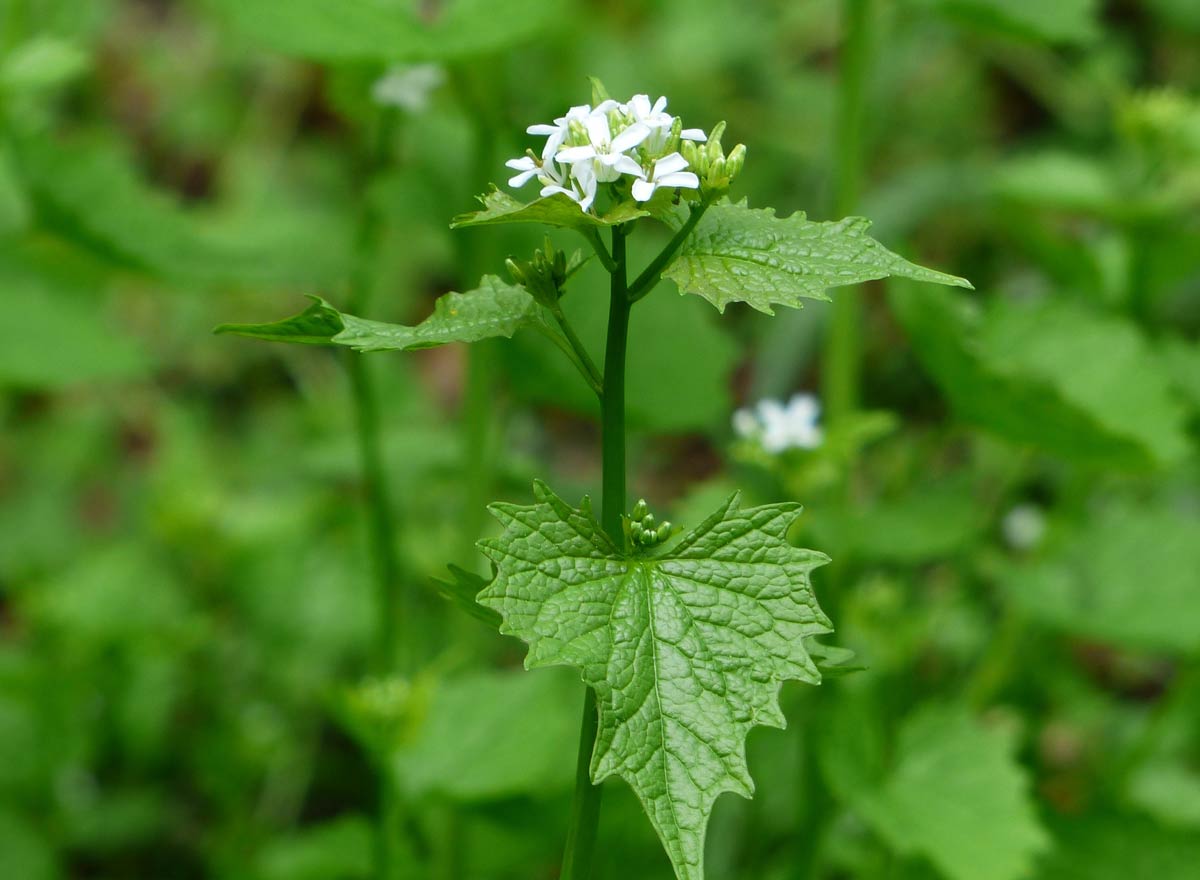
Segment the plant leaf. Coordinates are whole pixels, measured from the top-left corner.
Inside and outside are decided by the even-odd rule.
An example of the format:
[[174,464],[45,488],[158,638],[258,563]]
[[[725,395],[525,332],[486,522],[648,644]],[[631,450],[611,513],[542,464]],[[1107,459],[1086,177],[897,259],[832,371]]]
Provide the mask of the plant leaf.
[[628,201],[620,204],[607,214],[601,217],[582,211],[579,205],[566,196],[558,193],[546,198],[540,198],[526,204],[505,192],[493,187],[491,192],[478,197],[485,210],[456,216],[451,224],[452,228],[511,223],[533,222],[554,226],[579,229],[606,227],[630,221],[649,214]]
[[1006,591],[1021,608],[1040,621],[1071,633],[1128,647],[1200,655],[1200,591],[1196,590],[1200,561],[1200,521],[1184,507],[1123,501],[1104,506],[1080,527],[1070,530],[1053,556],[1012,567],[1004,576]]
[[1016,880],[1029,874],[1035,856],[1046,848],[1048,838],[1038,822],[1025,775],[1012,755],[1014,744],[1005,732],[981,727],[962,710],[935,706],[923,709],[903,724],[894,768],[879,787],[850,794],[855,806],[895,849],[903,853],[923,853],[951,880]]
[[810,222],[802,211],[785,218],[776,217],[773,209],[751,209],[742,204],[723,204],[710,206],[663,275],[674,281],[682,292],[699,294],[723,312],[730,302],[743,302],[770,315],[775,304],[799,308],[803,298],[827,300],[826,289],[891,276],[900,276],[931,283],[971,287],[967,280],[915,265],[892,253],[866,234],[871,222],[855,216],[834,222]]
[[422,13],[415,4],[396,0],[344,0],[335,4],[324,0],[209,0],[232,30],[252,42],[285,53],[322,61],[410,61],[455,59],[495,50],[529,39],[561,19],[563,10],[562,0],[447,0]]
[[740,509],[736,493],[712,516],[677,542],[652,553],[627,556],[604,533],[585,499],[580,509],[572,508],[538,481],[533,506],[494,504],[490,510],[506,526],[502,535],[479,545],[497,567],[497,578],[478,596],[481,604],[499,611],[505,620],[501,630],[529,643],[526,668],[569,664],[581,670],[583,680],[597,692],[600,728],[590,768],[596,784],[615,774],[625,778],[637,793],[681,880],[702,880],[706,821],[718,794],[731,790],[749,798],[753,790],[744,755],[745,736],[754,725],[785,726],[777,698],[780,684],[790,678],[816,684],[821,678],[803,640],[832,629],[812,591],[809,572],[828,561],[824,554],[791,546],[785,538],[801,507],[790,503]]
[[303,313],[278,322],[262,324],[223,324],[214,331],[267,340],[309,344],[348,346],[358,351],[413,350],[457,342],[473,342],[497,336],[511,337],[520,327],[531,326],[548,329],[537,304],[523,288],[505,283],[495,276],[484,276],[479,288],[465,293],[449,292],[436,301],[433,314],[419,324],[412,326],[375,321],[343,313],[318,296]]
[[945,290],[912,291],[895,285],[889,293],[889,305],[910,337],[914,353],[937,382],[961,418],[1018,443],[1029,443],[1072,460],[1135,469],[1176,461],[1187,453],[1183,407],[1173,398],[1168,377],[1135,326],[1119,318],[1099,316],[1061,301],[1024,306],[997,301],[986,314]]

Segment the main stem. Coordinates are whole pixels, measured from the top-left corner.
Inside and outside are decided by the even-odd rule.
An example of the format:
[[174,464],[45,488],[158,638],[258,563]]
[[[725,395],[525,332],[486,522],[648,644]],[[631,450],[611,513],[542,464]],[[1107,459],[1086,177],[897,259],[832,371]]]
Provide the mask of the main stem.
[[[626,506],[625,405],[625,370],[630,309],[626,265],[626,230],[619,225],[612,229],[612,255],[614,266],[611,273],[610,302],[601,404],[602,483],[601,520],[605,530],[617,546],[623,546],[622,514]],[[585,880],[590,876],[599,818],[602,788],[591,781],[590,766],[597,733],[598,714],[594,690],[587,688],[584,701],[576,775],[576,783],[560,880]]]
[[[844,38],[840,61],[840,81],[836,128],[834,216],[841,217],[854,212],[859,198],[863,159],[863,129],[866,83],[870,60],[870,24],[873,0],[843,0],[842,11]],[[857,408],[861,373],[863,308],[860,289],[847,287],[835,294],[823,365],[823,392],[828,422],[833,428],[838,426]]]

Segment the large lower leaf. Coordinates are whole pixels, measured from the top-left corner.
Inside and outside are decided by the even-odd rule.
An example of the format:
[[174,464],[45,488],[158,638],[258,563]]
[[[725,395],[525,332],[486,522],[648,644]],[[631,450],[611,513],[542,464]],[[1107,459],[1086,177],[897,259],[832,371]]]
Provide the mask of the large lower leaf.
[[473,342],[497,336],[511,337],[520,327],[533,325],[549,330],[540,317],[540,309],[524,288],[506,284],[495,276],[484,276],[479,288],[465,293],[450,292],[437,299],[433,314],[417,325],[400,325],[360,318],[340,312],[319,296],[303,313],[282,321],[264,324],[224,324],[215,331],[268,340],[308,344],[347,346],[358,351],[413,350],[455,342]]
[[289,54],[325,61],[366,60],[389,61],[440,60],[470,56],[502,48],[526,40],[560,20],[563,9],[562,0],[448,0],[435,4],[421,4],[406,0],[209,0],[210,4],[235,32],[258,44]]
[[775,304],[799,308],[804,298],[827,300],[826,289],[892,276],[899,276],[925,282],[971,287],[967,280],[918,266],[887,250],[867,234],[871,222],[855,216],[834,222],[809,221],[801,211],[786,218],[775,217],[774,209],[751,209],[742,204],[723,204],[710,207],[663,275],[676,283],[682,292],[699,294],[723,312],[730,302],[742,302],[771,315]]
[[619,774],[635,789],[681,880],[702,880],[706,823],[716,797],[727,790],[749,797],[754,789],[743,754],[746,735],[754,725],[784,726],[777,695],[781,682],[790,678],[816,684],[821,678],[803,640],[830,631],[830,622],[818,606],[810,584],[810,571],[828,560],[823,554],[790,546],[785,536],[801,509],[794,503],[739,509],[736,496],[672,547],[629,557],[606,536],[586,502],[574,509],[538,482],[533,506],[493,504],[492,511],[505,527],[503,535],[480,545],[497,566],[495,581],[480,593],[479,601],[504,616],[502,630],[529,643],[526,667],[565,665],[577,667],[598,696],[599,732],[590,770],[595,783]]

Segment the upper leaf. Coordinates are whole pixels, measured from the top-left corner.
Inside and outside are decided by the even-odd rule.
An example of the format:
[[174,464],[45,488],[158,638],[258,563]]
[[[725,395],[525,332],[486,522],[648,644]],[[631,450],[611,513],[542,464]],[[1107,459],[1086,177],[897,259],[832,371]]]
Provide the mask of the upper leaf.
[[551,196],[524,203],[507,193],[495,188],[490,192],[478,198],[485,208],[476,212],[459,215],[450,223],[453,228],[510,223],[533,222],[554,226],[580,229],[611,226],[647,216],[648,212],[629,202],[620,203],[604,216],[599,216],[583,211],[578,204],[565,195],[557,193]]
[[682,292],[701,294],[722,312],[730,302],[745,302],[756,309],[773,315],[772,304],[801,308],[801,298],[828,300],[825,289],[891,276],[900,276],[933,283],[971,287],[967,280],[918,266],[893,253],[868,236],[869,221],[855,216],[834,222],[810,222],[801,211],[786,218],[776,218],[773,209],[751,209],[742,204],[723,203],[710,207],[663,275],[676,283]]
[[286,320],[264,324],[224,324],[215,330],[219,333],[230,333],[267,340],[311,344],[347,346],[359,351],[410,350],[431,347],[454,342],[473,342],[497,336],[510,337],[523,326],[536,325],[546,330],[538,306],[524,289],[504,282],[495,276],[484,276],[478,289],[465,293],[449,292],[436,301],[433,314],[415,326],[386,323],[362,318],[340,312],[322,298],[313,297],[314,303],[302,313]]
[[727,790],[749,797],[753,790],[744,755],[745,737],[753,725],[785,726],[777,695],[782,681],[792,679],[818,684],[820,675],[804,644],[807,637],[831,631],[830,622],[818,606],[810,584],[810,571],[829,560],[824,554],[791,546],[785,536],[800,510],[799,504],[777,504],[739,510],[736,495],[673,546],[629,557],[612,543],[592,514],[587,500],[576,510],[537,482],[534,506],[496,504],[490,509],[506,527],[501,537],[480,544],[498,568],[494,582],[481,592],[478,601],[503,615],[502,630],[529,643],[526,667],[568,665],[580,668],[584,681],[596,691],[600,728],[590,768],[595,783],[615,774],[625,778],[636,791],[681,880],[702,880],[706,821],[717,796]]

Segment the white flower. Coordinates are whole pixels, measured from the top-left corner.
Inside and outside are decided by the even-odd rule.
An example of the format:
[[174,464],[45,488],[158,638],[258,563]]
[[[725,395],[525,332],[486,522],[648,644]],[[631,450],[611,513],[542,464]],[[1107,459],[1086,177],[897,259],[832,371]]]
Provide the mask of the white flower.
[[1001,526],[1002,532],[1009,546],[1017,550],[1029,550],[1041,543],[1046,531],[1046,522],[1044,514],[1038,506],[1026,503],[1015,506],[1004,516]]
[[641,165],[627,153],[643,142],[650,134],[649,127],[638,122],[625,128],[614,136],[611,125],[606,113],[601,113],[599,108],[587,117],[583,124],[588,136],[588,144],[563,148],[555,156],[556,161],[568,164],[589,163],[597,181],[602,182],[616,181],[623,172],[640,178],[645,175]]
[[379,104],[399,107],[413,113],[422,112],[428,105],[431,93],[445,82],[445,72],[442,67],[436,64],[417,64],[415,65],[397,65],[390,68],[385,75],[376,81],[372,88],[372,98]]
[[685,170],[689,166],[687,161],[680,153],[676,152],[656,159],[648,179],[636,180],[632,186],[632,195],[638,202],[645,202],[651,198],[657,187],[676,187],[699,188],[699,180],[696,174]]
[[[647,151],[653,154],[662,151],[666,144],[671,129],[675,122],[675,117],[665,112],[667,101],[666,96],[660,96],[652,106],[647,94],[639,94],[632,97],[627,106],[627,111],[635,120],[651,129],[651,134],[644,146]],[[699,129],[686,129],[680,132],[681,139],[701,141],[707,140],[705,133]]]
[[648,95],[634,95],[626,104],[608,98],[596,106],[580,105],[572,107],[552,124],[538,124],[527,127],[527,133],[547,138],[538,159],[533,152],[505,163],[517,173],[509,181],[509,186],[522,187],[535,177],[541,184],[541,197],[563,194],[576,201],[584,212],[592,209],[600,184],[616,182],[627,176],[632,179],[634,198],[640,201],[648,200],[658,187],[699,187],[697,175],[687,170],[689,161],[678,152],[663,155],[675,132],[683,139],[702,141],[707,137],[698,129],[679,130],[678,120],[666,112],[666,98],[660,98],[651,105]]
[[767,452],[779,453],[791,448],[812,449],[820,446],[824,434],[817,424],[820,408],[817,398],[810,394],[795,394],[786,405],[771,399],[762,400],[752,408],[739,409],[733,415],[733,426],[737,434],[746,439],[757,440]]
[[505,166],[520,172],[508,180],[509,185],[515,188],[523,186],[535,176],[542,185],[540,196],[545,197],[558,193],[566,195],[573,200],[580,203],[583,210],[587,210],[595,196],[596,187],[593,179],[589,187],[586,183],[582,184],[582,192],[567,186],[568,182],[565,168],[551,161],[538,162],[531,154],[517,159],[508,160]]

